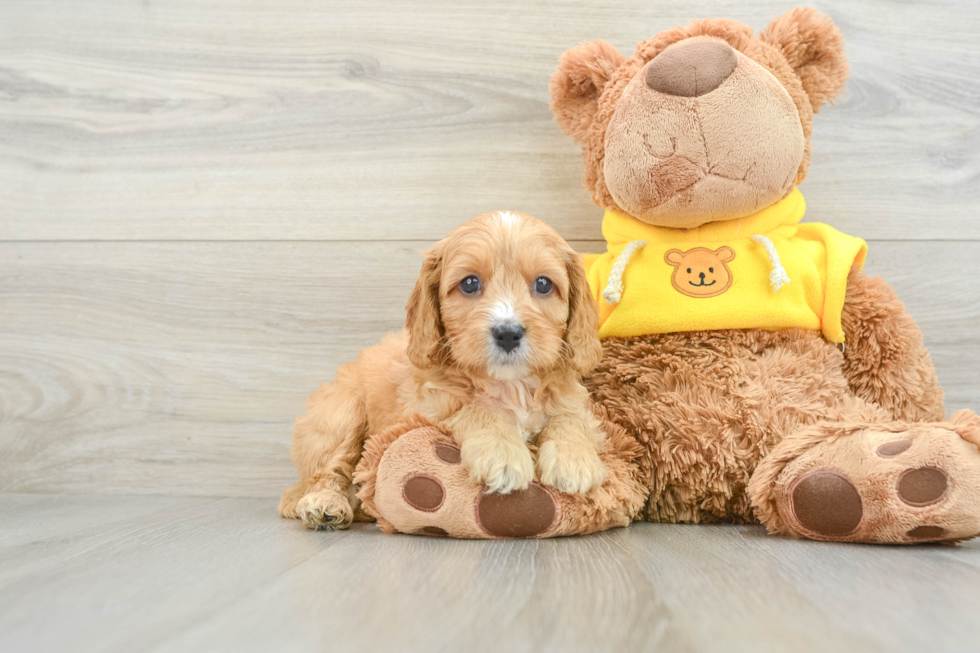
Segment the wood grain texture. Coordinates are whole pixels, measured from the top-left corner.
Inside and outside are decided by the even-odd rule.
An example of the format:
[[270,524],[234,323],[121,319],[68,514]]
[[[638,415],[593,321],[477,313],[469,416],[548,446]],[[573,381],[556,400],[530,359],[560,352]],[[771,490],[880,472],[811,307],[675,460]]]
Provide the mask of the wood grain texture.
[[598,651],[959,651],[974,650],[980,631],[974,608],[980,600],[980,544],[973,542],[957,547],[875,547],[788,540],[765,535],[761,527],[640,524],[592,536],[539,541],[457,541],[383,534],[372,525],[359,524],[346,533],[316,533],[276,517],[274,499],[0,495],[0,650],[22,653],[61,650],[77,652],[262,651],[511,651],[518,653]]
[[[980,543],[954,549],[850,546],[772,538],[756,527],[640,525],[589,537],[544,541],[472,542],[383,535],[368,524],[340,534],[311,533],[275,516],[276,496],[295,476],[287,455],[292,424],[307,394],[341,364],[403,322],[403,307],[420,264],[418,251],[477,213],[510,207],[546,219],[582,251],[598,251],[600,213],[582,188],[579,149],[558,131],[548,110],[547,81],[564,49],[601,36],[628,54],[639,40],[698,16],[728,16],[760,29],[791,6],[782,0],[533,1],[87,0],[5,0],[0,3],[0,491],[50,494],[0,494],[0,651],[487,651],[930,651],[972,651],[980,639]],[[980,406],[980,293],[974,283],[980,259],[980,6],[972,0],[830,0],[817,3],[843,30],[854,72],[845,95],[816,118],[813,166],[804,187],[810,218],[870,240],[869,272],[881,274],[897,289],[924,332],[952,409]]]
[[[399,243],[0,243],[0,491],[61,492],[123,492],[274,497],[295,478],[287,452],[293,418],[303,412],[305,396],[359,351],[404,324],[404,304],[420,267],[419,250],[430,244],[420,241]],[[937,243],[871,242],[868,271],[888,278],[924,331],[947,394],[947,410],[980,406],[980,293],[961,288],[962,272],[980,259],[980,243]],[[572,241],[580,251],[598,251],[601,242]],[[927,271],[909,263],[931,261]]]
[[[126,0],[10,0],[0,5],[0,240],[438,239],[460,220],[488,210],[514,208],[548,220],[570,238],[599,238],[599,215],[582,188],[579,149],[559,132],[548,111],[547,83],[561,52],[583,40],[603,37],[628,54],[638,41],[699,16],[727,16],[761,29],[790,6],[782,0],[487,2],[480,0],[444,0],[426,3],[286,0],[170,0],[161,3]],[[804,188],[813,217],[870,239],[979,239],[980,153],[980,6],[971,0],[889,2],[830,0],[818,3],[842,27],[854,71],[847,95],[817,118],[813,167]]]

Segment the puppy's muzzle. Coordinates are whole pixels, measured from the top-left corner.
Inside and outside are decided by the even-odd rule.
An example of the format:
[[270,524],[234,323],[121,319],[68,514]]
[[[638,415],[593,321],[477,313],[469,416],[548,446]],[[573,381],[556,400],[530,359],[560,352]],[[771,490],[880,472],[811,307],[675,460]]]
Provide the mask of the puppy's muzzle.
[[517,324],[505,324],[493,327],[491,333],[497,347],[507,353],[509,353],[521,345],[526,330],[521,326]]

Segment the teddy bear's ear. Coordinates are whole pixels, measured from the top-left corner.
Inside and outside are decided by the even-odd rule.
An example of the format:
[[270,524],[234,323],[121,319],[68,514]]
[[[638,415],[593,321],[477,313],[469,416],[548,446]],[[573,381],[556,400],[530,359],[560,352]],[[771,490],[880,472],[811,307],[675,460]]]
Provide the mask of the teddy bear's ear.
[[611,44],[601,39],[583,43],[567,51],[561,56],[557,70],[552,76],[550,84],[550,107],[562,131],[580,143],[587,141],[588,131],[597,108],[597,102],[607,82],[625,59]]
[[972,411],[965,409],[958,411],[951,416],[949,423],[953,430],[959,434],[964,439],[980,447],[980,417]]
[[732,261],[735,257],[735,251],[730,247],[724,246],[715,251],[721,261],[726,263]]
[[809,7],[798,7],[775,19],[761,34],[761,39],[780,50],[801,80],[804,90],[808,95],[814,112],[818,111],[822,105],[833,100],[842,90],[849,73],[849,65],[846,57],[842,35],[829,17]]

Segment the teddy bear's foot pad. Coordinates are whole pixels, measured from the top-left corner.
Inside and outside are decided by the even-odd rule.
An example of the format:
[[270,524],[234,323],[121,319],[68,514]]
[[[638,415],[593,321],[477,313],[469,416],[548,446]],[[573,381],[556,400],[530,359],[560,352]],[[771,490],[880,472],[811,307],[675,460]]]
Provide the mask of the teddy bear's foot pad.
[[482,493],[477,500],[476,513],[480,527],[491,536],[521,538],[532,537],[548,532],[554,526],[559,510],[558,504],[553,494],[546,488],[533,482],[526,490],[518,491],[508,494]]
[[533,482],[528,488],[507,494],[487,493],[484,488],[471,482],[467,471],[461,463],[460,451],[453,440],[433,426],[409,431],[392,443],[379,463],[378,478],[374,500],[380,513],[397,531],[422,535],[464,538],[527,538],[551,534],[561,512],[552,490]]
[[860,495],[855,487],[847,477],[833,470],[817,470],[803,475],[793,485],[791,492],[791,506],[797,522],[809,531],[829,537],[839,537],[849,535],[857,529],[863,519],[863,507]]
[[952,430],[940,424],[910,425],[904,433],[894,426],[879,429],[874,425],[845,437],[829,439],[808,449],[785,466],[776,485],[775,500],[789,530],[813,539],[866,542],[911,543],[960,541],[980,535],[980,451]]
[[[558,506],[551,492],[534,482],[527,489],[505,494],[481,492],[476,499],[475,516],[477,525],[490,537],[523,538],[538,536],[550,530],[558,514]],[[405,479],[402,488],[402,499],[412,510],[427,513],[437,513],[446,501],[446,491],[442,483],[435,477],[416,473]],[[443,443],[435,446],[436,456],[445,462],[447,453],[458,461],[459,450]],[[417,534],[435,536],[449,536],[450,532],[441,527],[429,525],[416,529]]]
[[616,435],[600,455],[609,473],[607,482],[585,494],[566,494],[535,481],[525,489],[505,494],[489,493],[484,486],[473,483],[461,461],[460,449],[448,433],[421,418],[415,418],[370,440],[354,479],[362,486],[359,495],[367,512],[377,518],[382,530],[431,536],[484,539],[545,537],[594,532],[628,524],[631,517],[642,506],[645,490],[633,474],[635,452],[627,441]]

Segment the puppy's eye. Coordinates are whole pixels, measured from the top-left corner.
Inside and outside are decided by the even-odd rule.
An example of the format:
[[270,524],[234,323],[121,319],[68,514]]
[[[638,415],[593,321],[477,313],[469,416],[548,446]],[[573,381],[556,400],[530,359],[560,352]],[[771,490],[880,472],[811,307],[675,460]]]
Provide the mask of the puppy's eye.
[[465,278],[459,285],[460,290],[465,294],[474,294],[480,290],[480,282],[478,277],[472,275]]
[[709,267],[709,273],[713,273],[713,267]]
[[553,283],[548,277],[541,276],[536,279],[534,287],[535,291],[539,294],[544,295],[550,294],[553,289]]
[[687,268],[687,273],[691,273],[692,271],[692,269],[691,268]]

